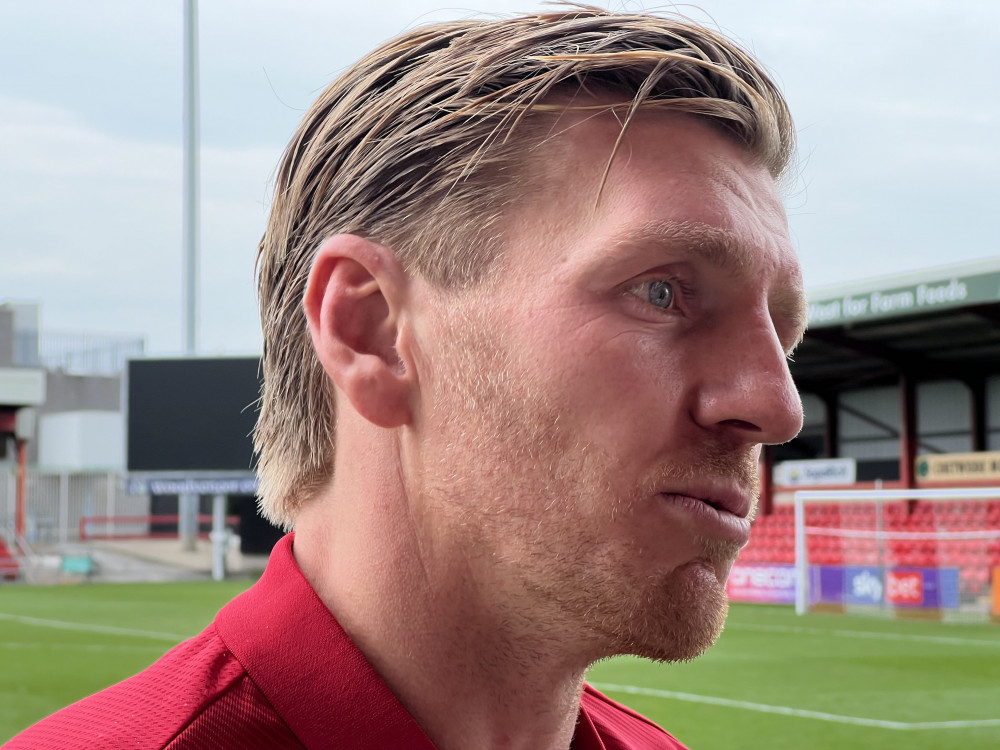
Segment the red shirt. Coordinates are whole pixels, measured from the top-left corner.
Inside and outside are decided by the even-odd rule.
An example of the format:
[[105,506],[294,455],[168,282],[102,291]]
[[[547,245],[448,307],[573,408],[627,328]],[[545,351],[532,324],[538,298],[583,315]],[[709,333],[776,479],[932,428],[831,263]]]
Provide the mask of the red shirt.
[[[292,553],[292,533],[278,543],[259,582],[226,605],[203,633],[180,644],[139,674],[74,704],[35,724],[5,745],[5,750],[92,750],[118,748],[146,750],[203,750],[241,748],[368,750],[435,750],[431,741],[386,686],[300,573]],[[586,686],[572,750],[684,749],[658,726]]]

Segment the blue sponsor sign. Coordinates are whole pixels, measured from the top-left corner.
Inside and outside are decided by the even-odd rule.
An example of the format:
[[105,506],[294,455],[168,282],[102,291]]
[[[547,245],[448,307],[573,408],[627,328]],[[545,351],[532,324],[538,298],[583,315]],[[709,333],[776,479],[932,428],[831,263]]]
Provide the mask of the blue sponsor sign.
[[839,604],[843,603],[844,590],[845,586],[844,576],[845,572],[843,566],[809,566],[809,583],[810,604],[824,603]]
[[959,568],[941,568],[936,570],[938,587],[939,606],[943,608],[958,608],[959,604]]
[[899,567],[883,570],[875,566],[810,566],[809,572],[810,590],[810,604],[825,604],[879,606],[885,603],[891,606],[901,607],[954,609],[959,607],[960,596],[958,568]]
[[846,604],[861,605],[879,605],[883,600],[884,586],[881,571],[877,566],[846,566],[845,571],[845,583],[844,600]]

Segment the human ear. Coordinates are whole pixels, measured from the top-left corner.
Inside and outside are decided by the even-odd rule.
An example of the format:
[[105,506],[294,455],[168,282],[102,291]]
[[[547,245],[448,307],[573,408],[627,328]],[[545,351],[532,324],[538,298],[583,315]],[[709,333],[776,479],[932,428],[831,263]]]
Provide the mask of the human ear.
[[413,369],[401,358],[396,346],[407,289],[406,277],[392,251],[376,243],[354,235],[336,235],[325,240],[315,256],[305,290],[304,305],[314,349],[325,371],[359,414],[373,424],[387,428],[402,426],[411,421],[410,396]]

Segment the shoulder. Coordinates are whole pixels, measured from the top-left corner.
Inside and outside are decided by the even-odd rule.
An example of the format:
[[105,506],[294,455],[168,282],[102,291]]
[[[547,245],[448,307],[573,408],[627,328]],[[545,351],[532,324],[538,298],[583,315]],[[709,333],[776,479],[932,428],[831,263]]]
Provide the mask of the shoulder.
[[[4,746],[4,750],[42,750],[71,747],[83,750],[125,746],[150,750],[169,748],[198,730],[202,717],[213,714],[239,712],[263,702],[263,697],[256,694],[246,672],[221,641],[212,625],[199,635],[178,645],[145,670],[136,675],[63,709],[19,734]],[[257,713],[266,718],[269,706],[263,705]],[[213,745],[198,744],[199,748]]]
[[685,746],[655,723],[632,710],[607,697],[589,685],[585,685],[581,703],[581,710],[589,718],[608,750],[686,750]]

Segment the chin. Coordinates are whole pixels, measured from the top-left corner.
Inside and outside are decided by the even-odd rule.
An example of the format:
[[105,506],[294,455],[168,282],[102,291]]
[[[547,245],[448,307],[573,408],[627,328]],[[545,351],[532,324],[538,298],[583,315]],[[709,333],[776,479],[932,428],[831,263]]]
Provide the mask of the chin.
[[716,641],[722,631],[728,611],[728,602],[723,581],[719,580],[716,564],[693,563],[674,572],[668,580],[664,581],[641,602],[633,602],[633,607],[621,608],[611,651],[615,655],[633,655],[663,662],[681,662],[693,660],[706,652]]
[[729,606],[724,584],[740,547],[729,544],[708,543],[702,539],[697,556],[679,564],[661,561],[660,566],[650,566],[642,555],[626,554],[616,548],[617,558],[582,570],[575,568],[573,581],[549,590],[561,606],[563,618],[568,615],[572,620],[564,622],[575,632],[574,641],[582,646],[590,662],[616,655],[632,655],[664,662],[690,661],[705,653],[717,640],[723,629]]
[[[638,586],[627,592],[620,590],[617,600],[603,603],[615,605],[604,612],[600,622],[592,622],[599,644],[594,661],[603,657],[631,655],[663,662],[679,662],[690,661],[704,654],[722,633],[729,607],[724,584],[719,582],[716,564],[697,562],[677,568],[666,580],[652,581],[643,594]],[[592,608],[588,614],[592,617],[597,613]]]

